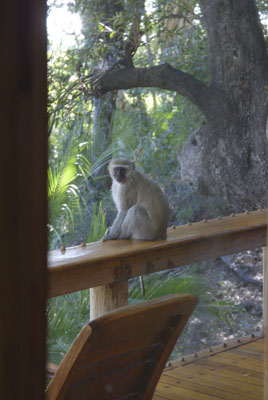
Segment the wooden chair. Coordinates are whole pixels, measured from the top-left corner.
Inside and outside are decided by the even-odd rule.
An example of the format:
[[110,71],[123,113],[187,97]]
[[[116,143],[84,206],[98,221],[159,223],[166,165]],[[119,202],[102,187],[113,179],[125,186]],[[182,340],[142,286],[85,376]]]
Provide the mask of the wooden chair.
[[92,321],[88,325],[84,326],[59,366],[46,391],[46,400],[62,399],[69,400],[102,400],[106,399],[113,400],[151,399],[158,381],[173,348],[189,317],[197,304],[197,298],[192,295],[185,294],[183,295],[171,295],[135,305],[126,306],[106,314]]

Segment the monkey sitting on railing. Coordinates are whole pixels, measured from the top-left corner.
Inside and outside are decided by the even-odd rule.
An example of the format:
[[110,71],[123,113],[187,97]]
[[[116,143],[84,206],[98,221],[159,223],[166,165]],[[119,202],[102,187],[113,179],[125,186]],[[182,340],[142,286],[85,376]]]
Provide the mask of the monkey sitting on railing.
[[135,163],[125,160],[112,160],[109,165],[109,172],[113,180],[112,187],[112,196],[118,211],[116,218],[112,226],[108,228],[102,241],[122,239],[158,240],[166,238],[168,224],[170,216],[170,210],[167,198],[158,185],[146,177],[135,169]]

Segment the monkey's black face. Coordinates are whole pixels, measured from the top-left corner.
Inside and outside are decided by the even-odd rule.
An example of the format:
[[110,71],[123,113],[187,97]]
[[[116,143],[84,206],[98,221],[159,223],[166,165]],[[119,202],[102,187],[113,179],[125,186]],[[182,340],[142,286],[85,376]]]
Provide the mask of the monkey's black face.
[[121,167],[122,166],[118,167],[115,167],[114,170],[114,178],[120,183],[124,183],[126,179],[127,175],[127,168]]

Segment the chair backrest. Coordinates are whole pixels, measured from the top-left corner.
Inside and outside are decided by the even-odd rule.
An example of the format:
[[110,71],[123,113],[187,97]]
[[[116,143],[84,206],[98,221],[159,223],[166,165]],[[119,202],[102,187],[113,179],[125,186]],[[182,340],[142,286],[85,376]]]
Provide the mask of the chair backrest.
[[197,298],[192,295],[184,294],[182,295],[170,295],[135,305],[127,306],[108,313],[92,321],[82,329],[61,363],[46,391],[46,399],[85,400],[102,400],[106,399],[113,400],[151,399],[158,381],[170,354],[181,332],[197,303]]

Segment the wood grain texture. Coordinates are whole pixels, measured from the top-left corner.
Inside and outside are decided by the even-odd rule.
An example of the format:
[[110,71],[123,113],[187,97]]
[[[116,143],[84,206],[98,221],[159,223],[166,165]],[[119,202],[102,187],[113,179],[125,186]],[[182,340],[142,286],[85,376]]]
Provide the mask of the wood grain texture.
[[220,219],[180,226],[168,229],[168,235],[166,240],[156,241],[141,241],[129,240],[101,242],[97,242],[83,246],[68,248],[64,251],[57,250],[49,253],[49,297],[56,296],[92,287],[125,281],[132,277],[138,276],[166,269],[170,269],[198,261],[259,247],[266,246],[267,210],[241,214]]
[[0,6],[0,30],[4,43],[1,50],[0,77],[1,84],[0,101],[1,138],[0,153],[0,185],[1,189],[0,204],[0,237],[1,259],[0,301],[0,400],[31,400],[42,399],[45,386],[46,326],[46,282],[47,202],[46,179],[47,159],[46,70],[46,2],[42,0],[17,1],[13,0],[2,0]]
[[[217,353],[207,351],[205,356],[201,353],[198,357],[188,356],[188,360],[184,362],[179,361],[171,362],[169,367],[164,370],[156,389],[153,400],[160,398],[168,400],[175,399],[196,400],[194,399],[215,400],[260,400],[267,399],[264,396],[264,366],[263,362],[264,356],[264,339],[249,338],[239,344],[234,342],[228,343],[228,346],[221,349],[217,349]],[[256,348],[261,357],[256,360]]]
[[109,285],[104,286],[100,286],[90,289],[90,320],[94,319],[108,312],[113,310],[127,305],[128,303],[128,282],[126,281],[124,282],[116,282]]
[[134,305],[118,309],[92,321],[82,329],[80,333],[61,363],[48,387],[46,394],[46,400],[76,400],[80,399],[119,400],[124,398],[150,400],[154,392],[157,383],[170,354],[189,317],[197,304],[197,297],[185,294],[183,295],[171,295]]
[[264,400],[268,399],[268,256],[267,251],[268,253],[268,241],[266,246],[263,250],[263,256],[264,254],[263,261],[264,274],[263,281],[263,318],[264,322],[265,342],[265,347],[264,368],[265,377],[264,379],[265,383],[264,394]]

